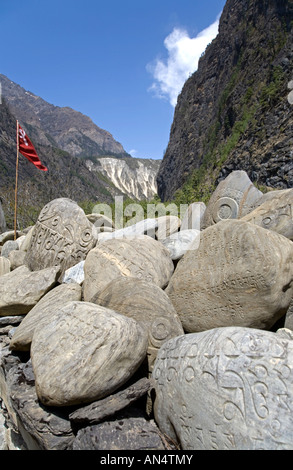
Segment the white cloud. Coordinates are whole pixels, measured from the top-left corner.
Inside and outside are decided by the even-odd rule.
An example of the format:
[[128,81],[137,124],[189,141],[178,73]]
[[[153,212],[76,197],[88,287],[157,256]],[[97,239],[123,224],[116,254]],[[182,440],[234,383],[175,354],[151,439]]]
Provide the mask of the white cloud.
[[135,149],[133,149],[128,152],[131,156],[135,158],[136,156],[137,158],[138,151]]
[[219,18],[211,25],[198,34],[195,38],[190,38],[188,34],[185,30],[179,28],[175,28],[170,35],[166,37],[164,44],[168,52],[168,57],[166,61],[158,59],[154,63],[147,66],[148,71],[152,74],[155,80],[150,89],[160,98],[168,99],[172,106],[176,106],[178,96],[185,82],[190,75],[197,70],[199,59],[206,48],[218,34]]

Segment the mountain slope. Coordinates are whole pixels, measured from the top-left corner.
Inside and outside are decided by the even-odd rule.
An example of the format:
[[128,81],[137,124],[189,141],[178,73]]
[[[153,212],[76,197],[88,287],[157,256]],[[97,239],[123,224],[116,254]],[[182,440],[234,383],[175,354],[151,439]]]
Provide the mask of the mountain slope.
[[130,198],[140,200],[144,199],[151,200],[157,193],[157,188],[156,179],[161,161],[149,159],[127,158],[121,158],[101,157],[99,158],[86,159],[86,165],[90,171],[98,172],[102,174],[111,181],[119,190]]
[[207,198],[220,179],[228,175],[232,170],[241,169],[246,170],[252,180],[261,185],[283,188],[292,187],[293,179],[292,156],[292,116],[293,108],[287,100],[288,90],[288,82],[293,79],[293,52],[292,48],[293,0],[228,0],[221,16],[218,36],[210,45],[199,62],[198,71],[188,79],[179,97],[170,134],[169,144],[161,165],[157,179],[159,196],[164,200],[169,200],[175,197],[180,202]]
[[[113,184],[99,173],[93,174],[87,167],[83,160],[55,147],[34,142],[36,149],[41,160],[48,168],[49,172],[43,172],[38,169],[25,158],[20,155],[18,187],[19,215],[18,220],[21,227],[35,223],[36,218],[42,207],[51,200],[60,197],[67,197],[84,204],[88,201],[101,201],[109,203],[113,202]],[[13,227],[16,153],[16,119],[4,100],[0,108],[0,196],[8,227]],[[121,194],[116,187],[115,191]]]
[[115,140],[111,134],[95,125],[90,118],[68,107],[58,107],[48,103],[41,98],[26,90],[5,76],[0,74],[0,80],[2,87],[2,96],[5,99],[11,110],[26,127],[31,130],[32,138],[45,145],[52,145],[66,151],[74,156],[111,155],[123,156],[127,155],[122,145]]

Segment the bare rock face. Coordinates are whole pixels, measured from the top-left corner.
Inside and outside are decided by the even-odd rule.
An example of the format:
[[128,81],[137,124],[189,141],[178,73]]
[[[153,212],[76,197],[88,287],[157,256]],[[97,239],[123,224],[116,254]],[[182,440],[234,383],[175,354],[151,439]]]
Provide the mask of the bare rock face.
[[31,349],[32,363],[36,379],[36,389],[38,397],[43,404],[49,406],[69,406],[84,403],[88,403],[105,397],[123,385],[136,371],[146,356],[147,346],[147,335],[136,321],[100,306],[85,302],[70,302],[63,307],[55,311],[50,322],[35,329]]
[[224,180],[220,183],[212,195],[206,209],[203,218],[203,223],[202,228],[206,228],[223,220],[240,218],[242,213],[246,213],[263,194],[253,185],[246,172],[242,171],[234,171]]
[[84,269],[85,277],[83,287],[84,300],[89,302],[103,290],[111,281],[120,277],[134,277],[138,279],[153,283],[162,288],[167,285],[174,270],[174,266],[168,250],[159,242],[147,236],[142,235],[137,238],[117,239],[107,240],[98,244],[88,255],[85,261]]
[[45,325],[46,322],[50,322],[51,316],[55,310],[61,307],[71,301],[81,301],[81,286],[75,283],[76,284],[63,284],[56,287],[47,293],[25,317],[14,333],[10,343],[10,349],[20,351],[29,351],[35,329],[39,324]]
[[166,292],[172,301],[186,332],[198,332],[217,327],[242,326],[264,329],[270,329],[278,319],[285,315],[293,295],[293,247],[292,242],[280,235],[250,223],[239,220],[228,220],[219,223],[201,232],[200,243],[198,250],[192,250],[186,253],[178,265],[169,283]]
[[58,265],[62,266],[62,275],[70,267],[85,259],[88,252],[94,247],[96,242],[93,236],[92,225],[85,215],[83,210],[74,202],[69,199],[61,198],[52,201],[43,208],[35,225],[27,252],[26,259],[26,263],[31,270],[35,271],[46,267]]
[[172,303],[163,290],[154,284],[143,281],[133,278],[119,278],[110,283],[106,287],[98,296],[93,299],[93,302],[97,304],[113,310],[134,319],[141,325],[148,335],[148,368],[151,373],[154,361],[158,351],[164,342],[175,336],[182,335],[184,332],[180,321]]
[[11,268],[11,264],[9,259],[4,257],[0,256],[0,276],[1,276],[10,272]]
[[2,276],[0,276],[0,316],[17,315],[22,315],[28,313],[47,292],[57,285],[57,280],[60,273],[60,266],[53,267],[34,272],[32,272],[25,266],[21,266],[13,271]]
[[153,374],[156,383],[155,418],[162,432],[180,443],[183,450],[293,450],[293,417],[290,411],[293,395],[293,378],[291,373],[293,356],[293,342],[275,333],[245,328],[220,328],[196,334],[187,335],[171,340],[163,345],[158,355]]
[[292,240],[293,240],[293,212],[292,208],[293,204],[293,189],[273,191],[266,194],[259,200],[256,208],[251,212],[241,219],[242,220],[256,224],[266,229],[272,230]]

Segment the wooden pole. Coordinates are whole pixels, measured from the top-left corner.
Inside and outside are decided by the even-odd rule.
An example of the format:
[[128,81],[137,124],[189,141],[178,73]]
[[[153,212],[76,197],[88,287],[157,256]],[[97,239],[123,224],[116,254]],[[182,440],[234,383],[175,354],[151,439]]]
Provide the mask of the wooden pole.
[[15,192],[15,206],[14,225],[14,240],[16,240],[17,236],[17,203],[18,183],[18,176],[19,156],[19,123],[17,119],[17,150],[16,169],[16,173]]

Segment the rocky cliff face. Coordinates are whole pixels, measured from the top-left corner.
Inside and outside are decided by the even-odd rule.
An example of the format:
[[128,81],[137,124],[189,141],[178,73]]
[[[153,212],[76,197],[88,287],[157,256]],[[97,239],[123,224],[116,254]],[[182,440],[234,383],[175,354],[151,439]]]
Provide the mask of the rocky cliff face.
[[293,109],[287,99],[289,82],[293,77],[293,51],[292,46],[293,0],[228,0],[221,16],[218,36],[207,49],[205,55],[200,59],[198,70],[186,83],[178,100],[170,135],[170,141],[157,178],[159,196],[164,200],[169,200],[177,196],[180,201],[188,202],[191,198],[204,200],[219,181],[233,170],[245,170],[253,181],[261,185],[278,188],[292,187],[293,181],[292,149]]
[[104,158],[97,158],[96,161],[92,160],[86,160],[86,164],[89,170],[95,172],[99,172],[109,179],[122,193],[133,199],[141,200],[142,199],[152,199],[157,193],[157,188],[156,179],[161,161],[149,159],[139,159],[127,158],[121,159],[106,157]]
[[41,98],[26,90],[10,80],[5,76],[0,74],[0,80],[2,87],[2,94],[9,106],[12,112],[17,116],[21,123],[31,130],[33,138],[45,145],[53,145],[69,153],[74,156],[111,155],[127,155],[122,145],[115,140],[111,134],[95,125],[90,118],[68,107],[58,107],[50,104]]

